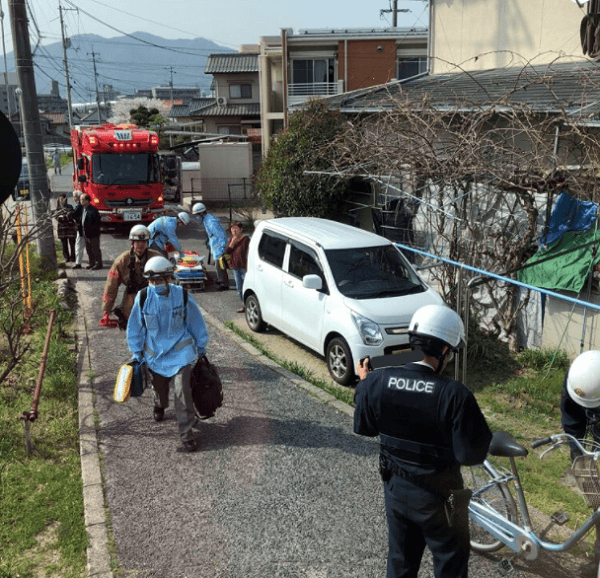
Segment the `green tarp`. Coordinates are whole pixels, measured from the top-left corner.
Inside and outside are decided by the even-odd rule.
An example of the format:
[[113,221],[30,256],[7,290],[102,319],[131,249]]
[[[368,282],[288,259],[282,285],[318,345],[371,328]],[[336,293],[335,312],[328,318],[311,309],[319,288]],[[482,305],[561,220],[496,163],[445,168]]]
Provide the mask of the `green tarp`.
[[549,256],[573,249],[573,251],[569,253],[522,270],[517,273],[517,278],[520,282],[551,290],[564,290],[578,293],[583,287],[592,267],[600,261],[600,246],[594,255],[595,245],[590,245],[582,248],[581,246],[596,240],[600,241],[600,231],[596,231],[596,226],[592,226],[584,232],[570,231],[563,234],[560,239],[545,249],[537,252],[526,264],[534,263]]

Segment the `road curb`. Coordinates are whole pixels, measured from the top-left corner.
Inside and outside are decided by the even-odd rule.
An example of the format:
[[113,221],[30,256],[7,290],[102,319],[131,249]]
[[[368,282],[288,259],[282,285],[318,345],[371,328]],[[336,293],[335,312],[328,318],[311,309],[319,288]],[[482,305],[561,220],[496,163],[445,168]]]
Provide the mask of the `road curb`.
[[306,391],[323,402],[331,405],[339,411],[347,414],[352,417],[354,414],[354,408],[319,388],[309,383],[298,375],[293,373],[282,367],[261,352],[217,319],[200,307],[200,309],[205,320],[218,330],[225,334],[239,345],[260,362],[269,367],[274,371],[298,387]]
[[[87,560],[87,570],[89,578],[112,578],[111,560],[108,548],[108,534],[103,487],[94,408],[94,390],[92,378],[86,323],[81,302],[78,297],[76,331],[78,350],[78,401],[80,452],[82,479],[85,528],[88,535]],[[76,275],[68,269],[67,276],[71,278]]]

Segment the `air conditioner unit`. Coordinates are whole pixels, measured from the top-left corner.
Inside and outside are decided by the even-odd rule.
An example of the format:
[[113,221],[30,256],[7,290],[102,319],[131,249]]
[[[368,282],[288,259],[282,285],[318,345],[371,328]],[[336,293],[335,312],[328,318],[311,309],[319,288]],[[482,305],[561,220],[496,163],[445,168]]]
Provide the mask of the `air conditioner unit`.
[[218,97],[217,100],[217,104],[221,106],[226,106],[227,104],[227,98],[223,97]]

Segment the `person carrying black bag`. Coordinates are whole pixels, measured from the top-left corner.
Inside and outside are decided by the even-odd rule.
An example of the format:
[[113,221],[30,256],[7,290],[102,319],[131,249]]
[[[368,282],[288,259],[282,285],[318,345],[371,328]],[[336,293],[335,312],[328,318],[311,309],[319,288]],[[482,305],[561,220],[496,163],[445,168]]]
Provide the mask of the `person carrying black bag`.
[[368,360],[358,361],[357,372],[361,380],[356,389],[355,398],[354,433],[367,436],[380,436],[380,471],[383,482],[389,534],[387,578],[417,578],[425,545],[432,550],[435,578],[467,578],[470,547],[467,510],[470,491],[464,489],[459,466],[481,464],[486,457],[492,434],[473,395],[463,384],[441,376],[444,367],[452,358],[453,352],[464,345],[464,327],[461,319],[454,311],[442,305],[427,305],[416,311],[409,326],[410,345],[414,349],[421,348],[424,357],[421,362],[369,371]]

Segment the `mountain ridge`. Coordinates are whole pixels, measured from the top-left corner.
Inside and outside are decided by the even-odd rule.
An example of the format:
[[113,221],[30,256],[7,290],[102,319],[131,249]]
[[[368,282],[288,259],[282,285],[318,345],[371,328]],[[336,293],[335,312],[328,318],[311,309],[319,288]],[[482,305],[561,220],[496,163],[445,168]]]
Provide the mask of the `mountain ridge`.
[[[94,59],[96,67],[98,87],[101,93],[105,84],[112,85],[113,89],[124,94],[133,94],[135,90],[149,89],[155,86],[169,86],[172,77],[174,88],[195,86],[208,93],[213,76],[203,74],[207,56],[212,53],[235,53],[236,51],[200,37],[192,39],[167,39],[145,32],[139,31],[131,34],[106,38],[93,33],[80,34],[71,36],[67,56],[73,102],[95,101]],[[56,80],[59,84],[60,97],[65,97],[65,81],[61,41],[37,46],[33,54],[37,94],[50,94],[51,80]],[[8,70],[15,70],[13,52],[7,54]]]

